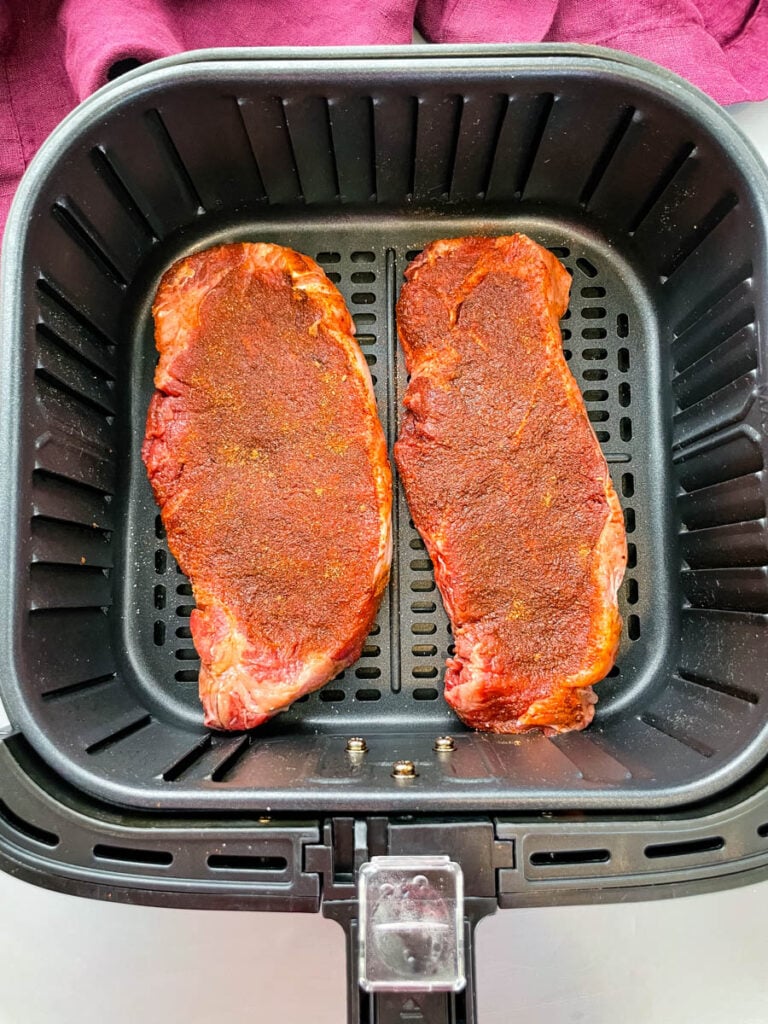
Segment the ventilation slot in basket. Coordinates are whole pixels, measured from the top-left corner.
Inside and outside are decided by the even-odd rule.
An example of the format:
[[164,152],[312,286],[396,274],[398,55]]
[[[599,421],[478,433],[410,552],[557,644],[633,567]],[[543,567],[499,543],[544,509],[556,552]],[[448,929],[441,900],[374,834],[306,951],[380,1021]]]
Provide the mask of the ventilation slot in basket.
[[287,861],[284,856],[229,855],[211,854],[206,860],[210,869],[222,871],[257,872],[267,872],[271,873],[285,871],[287,867]]
[[591,864],[605,864],[611,860],[610,850],[602,848],[597,849],[542,851],[538,851],[530,854],[529,859],[532,866],[545,867],[569,866]]
[[57,835],[24,819],[13,811],[4,801],[0,800],[0,820],[8,827],[28,839],[50,848],[57,847],[60,841]]
[[173,857],[171,853],[159,851],[115,846],[103,844],[96,844],[93,849],[93,854],[96,859],[112,861],[129,864],[164,867],[170,866],[173,862]]
[[726,841],[721,837],[714,836],[705,838],[651,845],[645,847],[645,856],[650,859],[673,858],[723,850]]

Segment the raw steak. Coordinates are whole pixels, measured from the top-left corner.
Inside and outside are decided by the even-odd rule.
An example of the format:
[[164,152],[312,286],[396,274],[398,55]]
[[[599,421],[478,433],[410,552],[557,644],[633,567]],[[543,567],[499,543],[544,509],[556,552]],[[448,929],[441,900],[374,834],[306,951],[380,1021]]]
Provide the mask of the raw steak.
[[391,474],[367,365],[353,336],[352,320],[338,291],[312,259],[274,244],[236,244],[212,248],[176,263],[163,277],[153,309],[159,359],[142,453],[166,529],[170,549],[191,581],[197,605],[189,623],[200,658],[200,691],[207,725],[222,729],[245,729],[257,726],[307,692],[318,688],[359,657],[387,582],[391,555]]
[[626,563],[626,543],[621,509],[577,385],[564,359],[558,322],[567,307],[570,278],[554,256],[523,235],[493,238],[466,238],[433,242],[410,266],[398,306],[398,328],[410,376],[396,458],[413,517],[434,565],[436,579],[453,627],[455,655],[446,663],[445,698],[467,724],[487,731],[515,733],[539,727],[549,734],[583,728],[592,720],[596,699],[589,685],[602,679],[613,665],[621,629],[616,597]]

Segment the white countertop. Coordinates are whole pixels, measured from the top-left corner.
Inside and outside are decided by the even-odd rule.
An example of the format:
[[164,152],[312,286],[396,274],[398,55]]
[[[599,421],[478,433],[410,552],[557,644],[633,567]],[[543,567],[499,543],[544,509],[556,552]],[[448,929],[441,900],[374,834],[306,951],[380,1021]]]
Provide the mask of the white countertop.
[[[315,915],[182,911],[108,904],[49,893],[0,874],[0,1024],[209,1024],[343,1024],[345,1011],[344,939],[340,927]],[[765,927],[768,916],[768,883],[706,896],[620,905],[548,908],[502,912],[481,924],[477,934],[479,1024],[694,1024],[766,1024],[768,1017]],[[731,109],[768,163],[768,101]]]

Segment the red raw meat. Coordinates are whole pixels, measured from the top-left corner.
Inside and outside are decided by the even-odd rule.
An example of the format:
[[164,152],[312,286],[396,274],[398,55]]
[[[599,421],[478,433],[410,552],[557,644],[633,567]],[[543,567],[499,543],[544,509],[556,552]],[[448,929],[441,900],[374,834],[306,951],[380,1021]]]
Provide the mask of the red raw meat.
[[197,605],[191,616],[191,633],[201,659],[200,690],[207,725],[223,730],[255,727],[304,694],[318,688],[359,657],[388,579],[391,551],[391,474],[367,365],[353,335],[352,320],[338,291],[312,259],[288,249],[270,244],[236,244],[213,248],[177,262],[163,277],[153,309],[159,359],[142,452],[174,556],[191,581]]
[[410,266],[398,306],[398,329],[410,376],[396,459],[413,517],[433,562],[436,579],[453,626],[455,654],[447,663],[445,698],[468,725],[494,732],[517,733],[539,727],[552,734],[585,727],[593,719],[595,696],[589,685],[602,679],[613,665],[621,629],[616,597],[627,559],[622,511],[580,393],[564,359],[558,321],[567,308],[570,278],[554,256],[523,235],[493,238],[466,238],[433,242]]

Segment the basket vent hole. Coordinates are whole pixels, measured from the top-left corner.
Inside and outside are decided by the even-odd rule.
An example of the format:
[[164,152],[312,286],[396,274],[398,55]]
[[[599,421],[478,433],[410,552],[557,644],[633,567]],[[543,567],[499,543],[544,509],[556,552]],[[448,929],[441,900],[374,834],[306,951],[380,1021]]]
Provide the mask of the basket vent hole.
[[605,296],[606,292],[604,288],[600,286],[592,286],[588,287],[581,288],[581,296],[585,298],[600,298]]
[[631,401],[631,389],[629,384],[623,381],[619,386],[618,392],[619,404],[623,407],[629,406]]
[[628,543],[627,547],[628,551],[627,564],[627,568],[632,569],[636,568],[637,564],[637,549],[635,543]]
[[633,614],[628,617],[627,624],[627,630],[630,641],[635,641],[640,638],[641,632],[640,620],[638,616]]
[[607,331],[601,327],[591,327],[582,329],[581,334],[582,338],[589,341],[604,340],[607,336]]
[[367,305],[375,303],[375,294],[372,292],[354,292],[351,297],[351,302],[356,305]]
[[608,371],[604,369],[587,369],[582,374],[583,378],[588,381],[605,381],[608,377]]
[[284,871],[288,865],[285,857],[277,856],[235,855],[212,854],[207,859],[208,867],[214,870],[225,870],[255,872],[265,872]]
[[175,658],[180,661],[197,661],[199,657],[195,648],[184,647],[186,648],[180,648],[175,651]]
[[371,334],[356,334],[356,340],[361,347],[365,347],[375,345],[377,339],[375,335]]
[[381,699],[381,690],[375,688],[358,689],[355,694],[356,700],[363,702],[374,702]]
[[177,606],[176,611],[176,616],[183,618],[189,618],[195,606],[186,604]]
[[376,636],[380,634],[381,630],[380,624],[376,623],[370,628],[369,636]]
[[192,596],[193,592],[191,583],[182,583],[177,585],[176,590],[177,595],[184,596]]
[[412,654],[417,657],[435,656],[437,653],[437,646],[432,644],[416,644],[412,646]]
[[418,687],[413,690],[413,699],[419,701],[431,701],[436,700],[439,695],[437,689],[433,687]]
[[561,328],[561,337],[563,342],[569,341],[572,336],[572,332],[567,328]]
[[341,279],[341,274],[337,272],[332,271],[328,271],[326,274],[328,280],[335,284],[340,283]]
[[627,417],[622,417],[619,424],[620,430],[620,436],[623,441],[627,442],[632,439],[632,421]]
[[381,675],[381,669],[374,666],[363,666],[355,669],[355,676],[359,679],[378,679]]
[[583,358],[590,361],[601,360],[605,359],[607,356],[607,350],[604,348],[586,348],[583,353]]
[[377,361],[376,355],[372,353],[366,353],[365,358],[367,365],[371,366],[376,365]]
[[757,834],[762,838],[768,838],[768,823],[764,823],[757,828]]
[[606,315],[606,311],[605,307],[593,306],[582,308],[582,317],[585,319],[603,319]]
[[617,678],[620,674],[620,670],[619,666],[615,665],[607,672],[607,677],[612,678]]
[[622,313],[617,316],[617,333],[619,338],[626,338],[629,333],[629,320],[627,314]]
[[429,601],[414,601],[411,605],[412,612],[419,614],[434,613],[436,609],[436,605],[435,602]]
[[165,866],[171,865],[174,857],[169,852],[114,846],[103,844],[96,844],[93,849],[93,854],[96,859],[138,864],[144,865]]
[[620,348],[617,353],[617,362],[619,371],[624,372],[628,372],[630,368],[630,357],[629,350],[625,348]]
[[375,261],[375,254],[371,251],[356,251],[351,253],[351,261],[355,263],[369,263]]
[[166,636],[166,625],[164,621],[160,620],[156,620],[154,624],[153,637],[155,646],[161,647],[165,644]]
[[413,677],[419,679],[429,679],[436,678],[438,674],[438,668],[431,666],[418,666],[412,669],[412,673]]
[[570,349],[563,349],[563,355],[566,361],[570,361],[572,357],[573,353]]
[[4,801],[0,800],[0,819],[13,830],[28,838],[41,844],[52,848],[57,846],[60,841],[57,835],[34,824],[27,821],[16,814]]
[[367,313],[356,313],[352,315],[356,326],[368,326],[376,323],[376,314],[371,312]]
[[372,644],[366,644],[362,649],[361,653],[361,657],[369,658],[370,657],[377,657],[381,654],[381,649],[379,646]]
[[551,866],[559,866],[600,863],[608,863],[610,859],[610,851],[603,848],[598,849],[541,851],[532,853],[529,858],[531,865],[544,867]]
[[411,632],[415,635],[432,635],[436,633],[437,629],[436,625],[433,623],[423,622],[411,623]]
[[373,272],[367,271],[359,271],[351,273],[351,280],[353,283],[368,284],[372,283],[376,280],[376,276]]
[[596,430],[595,432],[598,442],[603,443],[607,443],[610,439],[610,432],[605,430]]
[[180,639],[192,639],[192,634],[191,630],[189,626],[179,626],[175,632],[176,637]]
[[563,259],[567,258],[570,254],[570,250],[566,247],[559,247],[550,247],[549,250],[555,257],[559,259]]
[[340,254],[338,252],[324,251],[317,254],[317,262],[323,264],[335,264],[340,262],[341,258]]
[[166,589],[164,585],[156,585],[154,588],[154,607],[158,610],[164,610],[166,603]]
[[630,507],[624,508],[625,528],[627,533],[633,533],[636,528],[636,517],[634,509]]
[[602,402],[607,400],[609,396],[608,390],[598,389],[594,389],[583,392],[583,397],[586,402]]
[[199,673],[197,669],[185,669],[176,671],[174,677],[177,682],[188,683],[196,683],[199,677]]
[[637,603],[639,598],[638,581],[632,577],[627,580],[627,603],[633,605]]
[[410,565],[411,570],[416,571],[430,571],[432,567],[431,559],[426,558],[416,559],[411,560]]
[[623,496],[628,498],[634,496],[634,477],[632,473],[623,473],[621,480],[621,488]]
[[606,422],[609,418],[609,413],[607,410],[591,409],[588,412],[588,417],[591,422]]
[[157,539],[163,540],[165,537],[165,532],[161,517],[159,514],[155,516],[155,535]]
[[416,249],[406,251],[406,261],[411,262],[420,254],[422,250]]
[[576,260],[576,265],[586,277],[593,278],[597,276],[598,272],[594,265],[585,258],[581,257]]
[[167,567],[167,555],[165,551],[159,548],[155,553],[155,570],[157,574],[164,574]]
[[345,692],[340,689],[322,689],[319,693],[319,698],[321,702],[328,703],[337,703],[342,702],[345,698]]
[[411,549],[416,550],[425,550],[425,545],[423,539],[420,537],[415,537],[410,540],[409,545]]
[[447,653],[449,657],[453,657],[455,655],[456,647],[455,649],[455,644],[449,644],[447,649]]
[[648,845],[644,851],[646,857],[650,859],[656,859],[672,857],[676,857],[721,850],[725,847],[725,840],[717,836],[659,844]]

